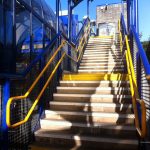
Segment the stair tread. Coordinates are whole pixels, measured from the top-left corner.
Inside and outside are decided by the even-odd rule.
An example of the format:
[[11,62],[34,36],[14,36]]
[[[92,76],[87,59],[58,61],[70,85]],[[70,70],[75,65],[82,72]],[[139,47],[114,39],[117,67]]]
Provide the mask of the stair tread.
[[89,102],[90,103],[84,102],[64,102],[52,101],[51,100],[50,105],[61,105],[72,106],[70,105],[77,106],[83,106],[98,107],[122,107],[120,108],[125,107],[132,108],[132,105],[130,104],[123,104],[109,103],[97,103],[99,102],[95,103]]
[[61,115],[59,114],[64,115],[69,115],[84,116],[94,116],[101,117],[112,118],[116,117],[123,118],[129,118],[134,119],[134,114],[128,114],[130,113],[126,114],[121,114],[113,112],[115,113],[98,112],[82,112],[68,111],[57,111],[47,110],[46,109],[45,114],[57,115]]
[[59,133],[46,133],[48,132],[43,129],[41,129],[35,132],[35,134],[36,137],[43,137],[52,138],[65,139],[72,140],[70,139],[77,140],[90,141],[97,142],[112,143],[120,144],[133,145],[138,145],[138,140],[128,139],[112,138],[105,138],[101,137],[87,136],[77,135],[71,134],[67,133],[69,134]]
[[72,122],[65,120],[58,120],[43,118],[45,119],[41,119],[41,123],[46,123],[50,125],[59,126],[67,126],[71,127],[74,126],[78,127],[82,127],[87,128],[85,127],[92,128],[101,128],[108,129],[123,130],[132,131],[136,131],[136,129],[134,125],[117,125],[110,123],[98,123],[96,122],[90,123],[74,122],[70,121]]
[[131,95],[126,95],[128,94],[124,95],[120,94],[119,95],[109,94],[65,94],[61,93],[63,94],[58,93],[54,93],[54,96],[60,96],[73,97],[92,97],[90,98],[94,97],[98,97],[109,98],[120,98],[124,97],[128,98],[132,98]]
[[118,80],[114,81],[116,80],[112,81],[104,81],[106,80],[100,81],[81,81],[83,80],[79,81],[69,81],[71,80],[65,81],[61,80],[60,83],[128,83],[129,85],[129,81],[124,81]]
[[125,90],[130,91],[130,88],[128,87],[68,87],[58,86],[57,89],[61,89],[72,90],[95,90],[93,91],[98,90]]
[[[57,146],[62,145],[67,146],[62,148],[62,150],[79,150],[83,148],[83,150],[99,149],[100,148],[106,150],[110,149],[125,150],[127,149],[136,150],[138,146],[138,140],[136,137],[136,129],[134,123],[135,116],[132,111],[131,96],[130,92],[129,81],[129,77],[127,73],[124,73],[125,70],[124,59],[122,61],[122,55],[120,49],[120,47],[116,46],[116,49],[112,49],[113,43],[113,37],[101,37],[99,38],[90,38],[87,45],[77,73],[65,73],[61,82],[60,80],[60,86],[57,86],[57,93],[53,93],[54,101],[49,101],[50,109],[45,110],[45,118],[40,120],[41,125],[41,129],[35,132],[35,138],[39,143],[36,144],[38,145],[43,142],[45,147],[48,144],[53,144],[58,143],[56,145],[56,149],[52,147],[46,148],[44,150],[60,150]],[[37,150],[39,148],[37,145]],[[94,147],[90,149],[90,147]]]

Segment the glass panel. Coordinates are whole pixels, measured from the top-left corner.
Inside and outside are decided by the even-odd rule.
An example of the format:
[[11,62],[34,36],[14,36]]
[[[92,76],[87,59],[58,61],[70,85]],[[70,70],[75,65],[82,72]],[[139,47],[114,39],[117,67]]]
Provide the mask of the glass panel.
[[30,41],[29,43],[30,39],[30,14],[24,7],[19,4],[17,4],[16,9],[17,7],[16,12],[16,24],[17,32],[16,30],[17,35],[16,33],[17,47],[17,57],[16,68],[16,72],[20,73],[24,71],[30,62]]
[[41,17],[42,11],[42,7],[40,1],[41,0],[32,0],[32,7],[34,11],[36,11]]

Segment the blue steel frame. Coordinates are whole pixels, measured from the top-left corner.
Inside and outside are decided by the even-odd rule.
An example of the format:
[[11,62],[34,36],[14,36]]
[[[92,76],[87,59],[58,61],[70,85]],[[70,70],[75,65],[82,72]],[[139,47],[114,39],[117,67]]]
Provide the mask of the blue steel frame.
[[[1,129],[2,137],[0,147],[2,149],[8,149],[8,128],[6,122],[6,105],[8,100],[10,96],[10,81],[12,78],[16,79],[25,77],[30,71],[32,67],[37,61],[41,60],[41,68],[38,68],[42,70],[45,60],[43,59],[43,55],[41,55],[39,54],[33,62],[31,62],[30,66],[23,73],[18,75],[14,74],[5,74],[7,73],[0,74],[0,78],[1,78],[3,82],[2,83],[2,116]],[[43,32],[44,34],[44,27],[46,26],[52,30],[54,33],[55,31],[55,29],[43,19],[40,15],[35,12],[31,6],[32,6],[32,1],[30,1],[30,4],[25,3],[23,0],[18,0],[18,2],[24,6],[30,13],[30,53],[32,53],[34,49],[33,40],[33,22],[32,24],[33,15],[37,18],[42,22]],[[13,38],[12,36],[13,42],[13,47],[12,45],[13,55],[12,53],[13,60],[12,64],[16,65],[16,0],[12,0],[12,32]],[[3,5],[4,5],[4,1],[2,1],[2,6],[3,10],[5,9]],[[43,47],[45,47],[45,41],[43,37]],[[4,34],[5,38],[3,39],[6,39],[6,33]],[[42,106],[39,110],[43,110]],[[4,12],[4,16],[6,16],[5,14],[5,10]],[[7,41],[4,41],[4,45],[6,42]],[[40,54],[42,54],[45,52],[43,51],[44,52]],[[32,60],[32,58],[29,59]],[[30,56],[32,57],[31,54]],[[43,82],[42,80],[41,83]],[[3,22],[5,23],[5,21]],[[3,25],[5,26],[5,24]]]
[[[73,41],[72,40],[72,36],[71,38],[72,32],[72,8],[73,10],[72,5],[72,0],[68,0],[68,34],[69,42]],[[71,61],[72,60],[68,59],[68,70],[71,71]],[[68,44],[68,55],[71,56],[71,48]]]
[[[17,80],[25,77],[31,70],[34,65],[40,60],[40,68],[38,69],[42,70],[45,64],[44,55],[50,47],[54,44],[56,40],[58,40],[58,44],[59,46],[59,42],[60,36],[63,36],[71,45],[75,47],[75,45],[71,40],[71,35],[72,15],[72,10],[77,4],[73,6],[71,6],[71,0],[67,1],[70,2],[68,5],[70,17],[69,22],[69,31],[68,35],[70,35],[67,37],[62,33],[59,31],[59,4],[60,0],[56,0],[56,8],[57,24],[57,28],[56,33],[55,30],[55,29],[42,18],[39,14],[34,11],[32,5],[32,1],[30,1],[30,4],[25,3],[23,0],[18,0],[19,3],[25,7],[25,9],[29,11],[30,15],[30,54],[31,52],[31,55],[34,50],[34,46],[33,41],[34,43],[33,36],[33,24],[32,20],[34,15],[42,24],[43,34],[44,32],[44,28],[48,27],[50,29],[57,34],[56,35],[46,47],[45,46],[45,37],[43,37],[43,48],[45,48],[45,50],[40,52],[36,58],[32,61],[25,71],[20,74],[10,74],[4,73],[0,74],[0,78],[3,79],[3,83],[2,87],[3,91],[2,100],[2,125],[1,129],[3,137],[4,138],[0,140],[3,141],[0,143],[4,143],[3,148],[3,149],[7,149],[8,143],[8,128],[6,124],[6,105],[8,100],[10,96],[10,82],[13,78],[13,80]],[[12,9],[12,15],[13,29],[12,27],[13,33],[13,47],[14,53],[16,50],[16,0],[13,0],[12,3],[13,4]],[[39,110],[40,117],[42,114],[43,110],[43,106],[41,103]],[[79,37],[82,32],[79,32],[78,37],[77,35],[76,43],[78,43]],[[40,84],[41,82],[41,87],[43,83],[43,79],[41,79]],[[71,50],[70,48],[69,55],[71,55]],[[32,60],[32,55],[29,56],[31,56],[30,60]],[[14,63],[16,63],[15,60],[14,58]],[[43,12],[42,10],[42,14],[43,16]],[[83,0],[79,1],[81,2]],[[83,29],[84,28],[80,29],[83,30]],[[15,54],[14,57],[15,59]],[[68,38],[69,36],[69,40]]]
[[138,0],[127,0],[127,24],[128,32],[129,34],[130,26],[133,25],[134,25],[137,33],[139,33],[139,19],[138,4]]

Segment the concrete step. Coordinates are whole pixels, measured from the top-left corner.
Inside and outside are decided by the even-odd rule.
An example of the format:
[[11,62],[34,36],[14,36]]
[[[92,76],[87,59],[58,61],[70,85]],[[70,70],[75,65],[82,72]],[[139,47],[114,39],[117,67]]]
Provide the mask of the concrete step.
[[130,89],[126,87],[95,87],[97,88],[93,87],[57,87],[57,93],[61,93],[66,94],[64,93],[71,94],[130,94]]
[[90,54],[84,53],[83,57],[101,57],[99,56],[104,57],[110,57],[108,56],[113,57],[121,57],[122,59],[122,55],[110,53],[106,54],[104,53],[100,53],[96,52],[98,53],[92,53]]
[[113,65],[109,66],[105,65],[106,66],[102,65],[92,66],[93,65],[89,65],[85,66],[81,66],[78,68],[83,70],[86,69],[90,70],[91,69],[106,69],[110,70],[113,69],[124,69],[125,66],[123,65]]
[[50,109],[54,111],[70,111],[79,112],[77,111],[82,112],[90,112],[88,113],[93,112],[91,113],[96,112],[102,112],[111,113],[115,113],[115,112],[120,114],[131,113],[132,113],[132,105],[130,104],[123,104],[107,103],[93,103],[77,102],[61,102],[53,101],[51,102],[50,103]]
[[115,54],[120,54],[121,56],[121,54],[120,50],[112,51],[111,49],[105,50],[107,49],[86,49],[84,53],[85,54],[112,54],[110,55]]
[[[42,144],[46,145],[50,145],[49,147],[53,145],[56,146],[63,147],[65,146],[73,148],[71,149],[74,150],[79,150],[83,148],[84,150],[88,150],[89,148],[93,150],[95,149],[96,150],[100,148],[104,150],[108,150],[112,149],[117,150],[126,150],[128,149],[133,150],[137,150],[138,146],[138,141],[136,140],[128,139],[130,140],[125,139],[115,138],[108,138],[89,136],[85,136],[81,134],[71,134],[55,133],[48,133],[47,130],[42,130],[42,129],[35,132],[35,137],[36,141]],[[67,148],[65,149],[67,150]]]
[[[98,51],[103,52],[108,51],[112,51],[111,47],[86,47],[85,51]],[[117,51],[119,51],[118,49]]]
[[124,69],[79,69],[78,72],[81,73],[123,73],[124,71]]
[[119,88],[124,87],[129,87],[129,81],[60,81],[60,86],[67,87],[121,87]]
[[134,122],[134,115],[132,114],[125,114],[111,113],[95,112],[82,112],[66,111],[58,111],[46,110],[45,113],[45,117],[48,119],[63,120],[64,122],[64,120],[76,122],[88,123],[92,124],[93,123],[112,123],[120,125],[123,124],[125,125],[126,123],[127,125],[132,124],[133,126]]
[[85,135],[98,136],[100,136],[99,137],[103,135],[104,136],[122,138],[126,138],[126,139],[130,137],[130,139],[134,139],[137,136],[135,127],[133,126],[121,125],[117,125],[105,123],[95,123],[91,124],[75,122],[71,122],[64,120],[65,121],[57,120],[42,119],[40,122],[41,124],[41,129],[42,129],[53,132],[61,132],[65,133],[66,131],[72,134],[75,133],[73,134],[81,133]]
[[84,62],[82,63],[81,61],[80,66],[80,67],[83,66],[91,66],[92,64],[93,67],[98,66],[103,66],[107,67],[112,66],[118,66],[123,65],[123,62]]
[[88,56],[88,57],[83,55],[82,61],[83,60],[100,60],[98,59],[105,60],[116,60],[116,59],[121,61],[122,57],[113,56],[109,55],[111,56],[95,56],[97,55],[93,56]]
[[103,48],[107,48],[107,49],[111,48],[111,45],[87,45],[86,48],[88,49],[89,48],[93,48],[91,49],[96,48],[100,48],[98,49]]
[[[98,63],[101,62],[106,62],[106,64],[114,62],[114,63],[117,62],[121,62],[121,60],[116,60],[118,59],[114,60],[116,59],[100,59],[96,60],[81,60],[81,63],[85,63],[85,62],[89,63],[92,62],[90,63],[94,62],[92,63],[96,62]],[[123,59],[122,61],[124,61]]]
[[108,42],[112,42],[112,39],[89,39],[88,43],[99,43]]
[[71,102],[97,102],[110,103],[114,102],[115,103],[131,103],[131,95],[116,95],[106,94],[108,95],[103,94],[99,95],[101,94],[63,94],[55,93],[54,95],[53,93],[54,99],[54,100],[58,101]]

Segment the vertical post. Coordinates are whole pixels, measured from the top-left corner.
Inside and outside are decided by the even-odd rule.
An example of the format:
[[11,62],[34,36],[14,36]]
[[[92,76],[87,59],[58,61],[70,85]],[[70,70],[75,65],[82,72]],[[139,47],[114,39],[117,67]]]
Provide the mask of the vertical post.
[[[60,7],[59,9],[60,0],[56,0],[56,29],[57,35],[60,31],[59,26],[59,15]],[[61,65],[60,65],[57,72],[57,80],[58,82],[61,74]],[[59,50],[58,54],[58,58],[57,56],[58,62],[61,57],[61,53]],[[60,42],[60,38],[58,38],[57,41],[57,48],[59,46]]]
[[[68,0],[68,35],[69,41],[70,43],[72,39],[71,35],[72,37],[72,11],[71,4],[71,0]],[[71,61],[72,60],[68,59],[68,70],[71,71]],[[72,47],[68,46],[68,55],[71,56],[71,48]]]
[[34,48],[34,47],[33,44],[34,46],[33,41],[34,41],[33,36],[33,14],[32,1],[30,1],[31,12],[30,13],[30,61],[32,61],[32,56]]
[[[42,96],[42,99],[44,100],[40,101],[39,105],[40,103],[39,112],[39,116],[40,118],[42,114],[44,109],[44,105],[46,102],[45,103],[46,98],[44,98],[45,94]],[[45,29],[45,25],[46,24],[42,23],[42,49],[45,50],[45,31],[46,33]],[[40,60],[40,64],[39,69],[40,73],[42,71],[45,65],[45,56],[42,56]],[[41,90],[44,85],[44,76],[43,76],[40,81],[39,91],[40,90],[41,92]],[[44,18],[44,10],[42,9],[44,9],[41,0],[40,3],[41,1],[41,6],[42,18]]]
[[89,17],[89,0],[87,0],[87,17]]
[[124,17],[124,1],[123,0],[121,1],[122,3],[122,13]]
[[58,35],[59,31],[59,6],[60,0],[56,0],[56,20],[57,18],[56,25],[57,23],[56,27],[56,31]]
[[128,31],[129,33],[130,25],[130,0],[127,0],[127,19]]
[[16,64],[15,66],[16,63],[16,0],[13,0],[13,48],[14,56],[13,54],[14,59],[13,57],[14,63],[14,67],[15,67],[14,70],[16,70]]
[[139,7],[139,1],[137,0],[135,0],[136,2],[135,6],[136,4],[136,30],[138,34],[139,32],[139,11],[138,13]]
[[3,84],[2,89],[3,93],[2,91],[2,128],[1,126],[2,132],[2,139],[3,137],[2,142],[2,149],[4,149],[4,150],[8,148],[8,128],[6,122],[6,110],[7,112],[6,107],[7,103],[10,96],[10,81],[7,79],[6,79]]
[[131,0],[131,23],[130,21],[131,25],[134,25],[134,17],[133,19],[134,15],[134,0]]
[[133,23],[134,21],[133,25],[135,26],[136,29],[136,0],[133,0],[134,10],[133,9],[134,13],[134,20]]

